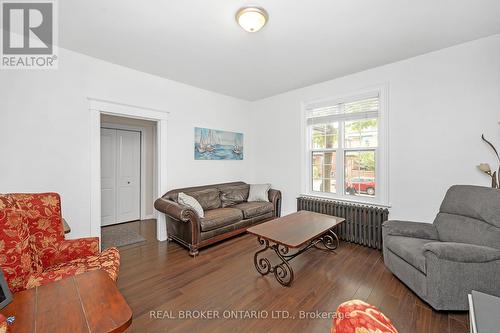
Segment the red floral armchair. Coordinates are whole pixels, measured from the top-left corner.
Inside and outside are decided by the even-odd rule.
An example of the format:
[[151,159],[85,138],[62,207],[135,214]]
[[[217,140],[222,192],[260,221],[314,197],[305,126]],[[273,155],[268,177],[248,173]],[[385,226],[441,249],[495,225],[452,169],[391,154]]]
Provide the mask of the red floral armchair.
[[1,314],[0,315],[0,333],[5,333],[9,332],[7,321],[5,317]]
[[4,272],[7,281],[12,292],[17,292],[91,270],[100,269],[106,271],[112,280],[116,281],[119,268],[119,251],[115,248],[111,248],[99,253],[98,238],[84,238],[72,240],[65,240],[62,221],[60,196],[56,193],[41,193],[39,194],[6,194],[0,195],[0,266]]
[[333,321],[331,333],[399,333],[393,325],[389,318],[388,318],[376,307],[359,300],[353,300],[342,303],[337,309],[336,315]]

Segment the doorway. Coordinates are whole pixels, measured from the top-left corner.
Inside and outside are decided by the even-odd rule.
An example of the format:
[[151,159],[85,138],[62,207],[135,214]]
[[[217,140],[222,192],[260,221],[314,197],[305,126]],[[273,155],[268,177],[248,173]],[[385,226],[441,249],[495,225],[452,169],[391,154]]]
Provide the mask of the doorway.
[[101,226],[106,226],[121,223],[135,221],[141,219],[140,211],[141,203],[141,168],[141,143],[142,141],[141,132],[137,131],[112,128],[111,127],[101,127]]
[[109,115],[101,115],[101,234],[103,248],[114,246],[126,246],[144,241],[141,228],[143,224],[138,222],[154,219],[154,210],[153,203],[156,198],[155,183],[156,174],[155,170],[156,122]]
[[[169,112],[165,110],[139,106],[88,97],[90,117],[90,190],[91,194],[90,203],[90,235],[96,237],[101,237],[101,159],[100,146],[101,124],[101,117],[110,116],[124,117],[128,119],[142,120],[151,122],[155,124],[156,130],[154,137],[156,141],[155,153],[154,172],[155,177],[154,184],[154,197],[157,198],[167,191],[167,130],[167,123]],[[166,220],[164,214],[155,214],[153,210],[152,215],[155,218],[157,238],[160,242],[167,239]]]

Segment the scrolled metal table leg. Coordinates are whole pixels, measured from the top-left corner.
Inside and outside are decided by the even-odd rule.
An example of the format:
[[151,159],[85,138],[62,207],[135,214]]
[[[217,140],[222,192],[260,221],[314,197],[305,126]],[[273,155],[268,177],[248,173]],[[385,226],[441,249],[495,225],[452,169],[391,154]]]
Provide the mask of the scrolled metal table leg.
[[[289,252],[289,248],[285,246],[279,244],[275,244],[271,245],[269,241],[264,239],[258,238],[258,243],[265,247],[258,251],[254,255],[254,265],[257,271],[262,275],[266,275],[270,273],[274,273],[276,279],[281,285],[286,286],[290,286],[294,278],[294,274],[292,269],[288,262],[290,260],[298,254],[287,255]],[[277,255],[282,262],[272,267],[270,260],[265,257],[259,257],[262,253],[268,250],[268,249],[272,249]]]
[[[257,238],[260,245],[265,247],[254,254],[254,265],[257,271],[262,275],[266,275],[270,273],[274,273],[276,279],[282,286],[290,286],[294,279],[294,273],[292,268],[288,262],[299,255],[313,247],[324,250],[333,251],[339,247],[339,239],[335,232],[331,228],[328,232],[317,238],[311,241],[304,247],[292,253],[289,253],[290,249],[284,245],[276,243],[271,245],[269,240]],[[259,258],[260,254],[268,250],[271,248],[282,262],[272,267],[270,260],[265,257]],[[321,242],[322,246],[318,246]]]
[[[318,239],[319,240],[315,243],[315,247],[320,249],[332,251],[338,248],[339,244],[339,239],[335,232],[333,230],[329,230],[329,232]],[[318,246],[318,243],[320,243],[325,247],[323,248]]]
[[284,256],[288,254],[289,252],[289,248],[283,245],[279,244],[277,244],[277,249],[280,254]]
[[267,275],[272,269],[270,261],[266,258],[264,257],[259,259],[258,256],[262,253],[266,251],[270,248],[268,240],[264,240],[258,237],[258,241],[260,244],[265,246],[264,248],[256,252],[254,256],[254,264],[257,271],[262,275]]
[[272,245],[272,247],[279,258],[283,262],[273,267],[273,271],[276,279],[281,285],[286,286],[290,286],[294,279],[294,273],[291,267],[287,262],[295,257],[295,255],[288,256],[288,258],[283,256],[288,254],[289,248],[285,246],[278,244]]
[[288,264],[287,262],[283,262],[283,263],[276,266],[275,266],[274,270],[274,274],[276,279],[281,285],[286,286],[290,286],[294,279],[294,273],[292,269]]

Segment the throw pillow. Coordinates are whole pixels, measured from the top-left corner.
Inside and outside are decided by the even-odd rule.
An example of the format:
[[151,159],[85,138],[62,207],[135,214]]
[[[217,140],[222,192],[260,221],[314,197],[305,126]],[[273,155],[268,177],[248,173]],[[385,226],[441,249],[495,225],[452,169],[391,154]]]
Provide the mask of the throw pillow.
[[204,217],[204,212],[202,207],[198,201],[194,198],[182,192],[181,191],[178,195],[178,202],[191,208],[202,218]]
[[250,187],[249,193],[248,202],[269,202],[268,196],[268,192],[271,187],[271,184],[251,184]]
[[331,333],[356,332],[375,332],[398,333],[397,329],[395,328],[390,319],[374,306],[359,300],[352,300],[340,304],[336,311],[337,316],[334,317],[332,325]]

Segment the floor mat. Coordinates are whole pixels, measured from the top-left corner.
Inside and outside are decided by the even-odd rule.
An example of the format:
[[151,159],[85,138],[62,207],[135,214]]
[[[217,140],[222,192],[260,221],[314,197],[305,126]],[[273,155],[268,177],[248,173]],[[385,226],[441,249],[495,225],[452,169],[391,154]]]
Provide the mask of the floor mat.
[[111,247],[117,247],[129,245],[146,241],[144,237],[140,235],[139,230],[139,226],[135,223],[126,223],[122,224],[109,226],[101,228],[102,250]]

